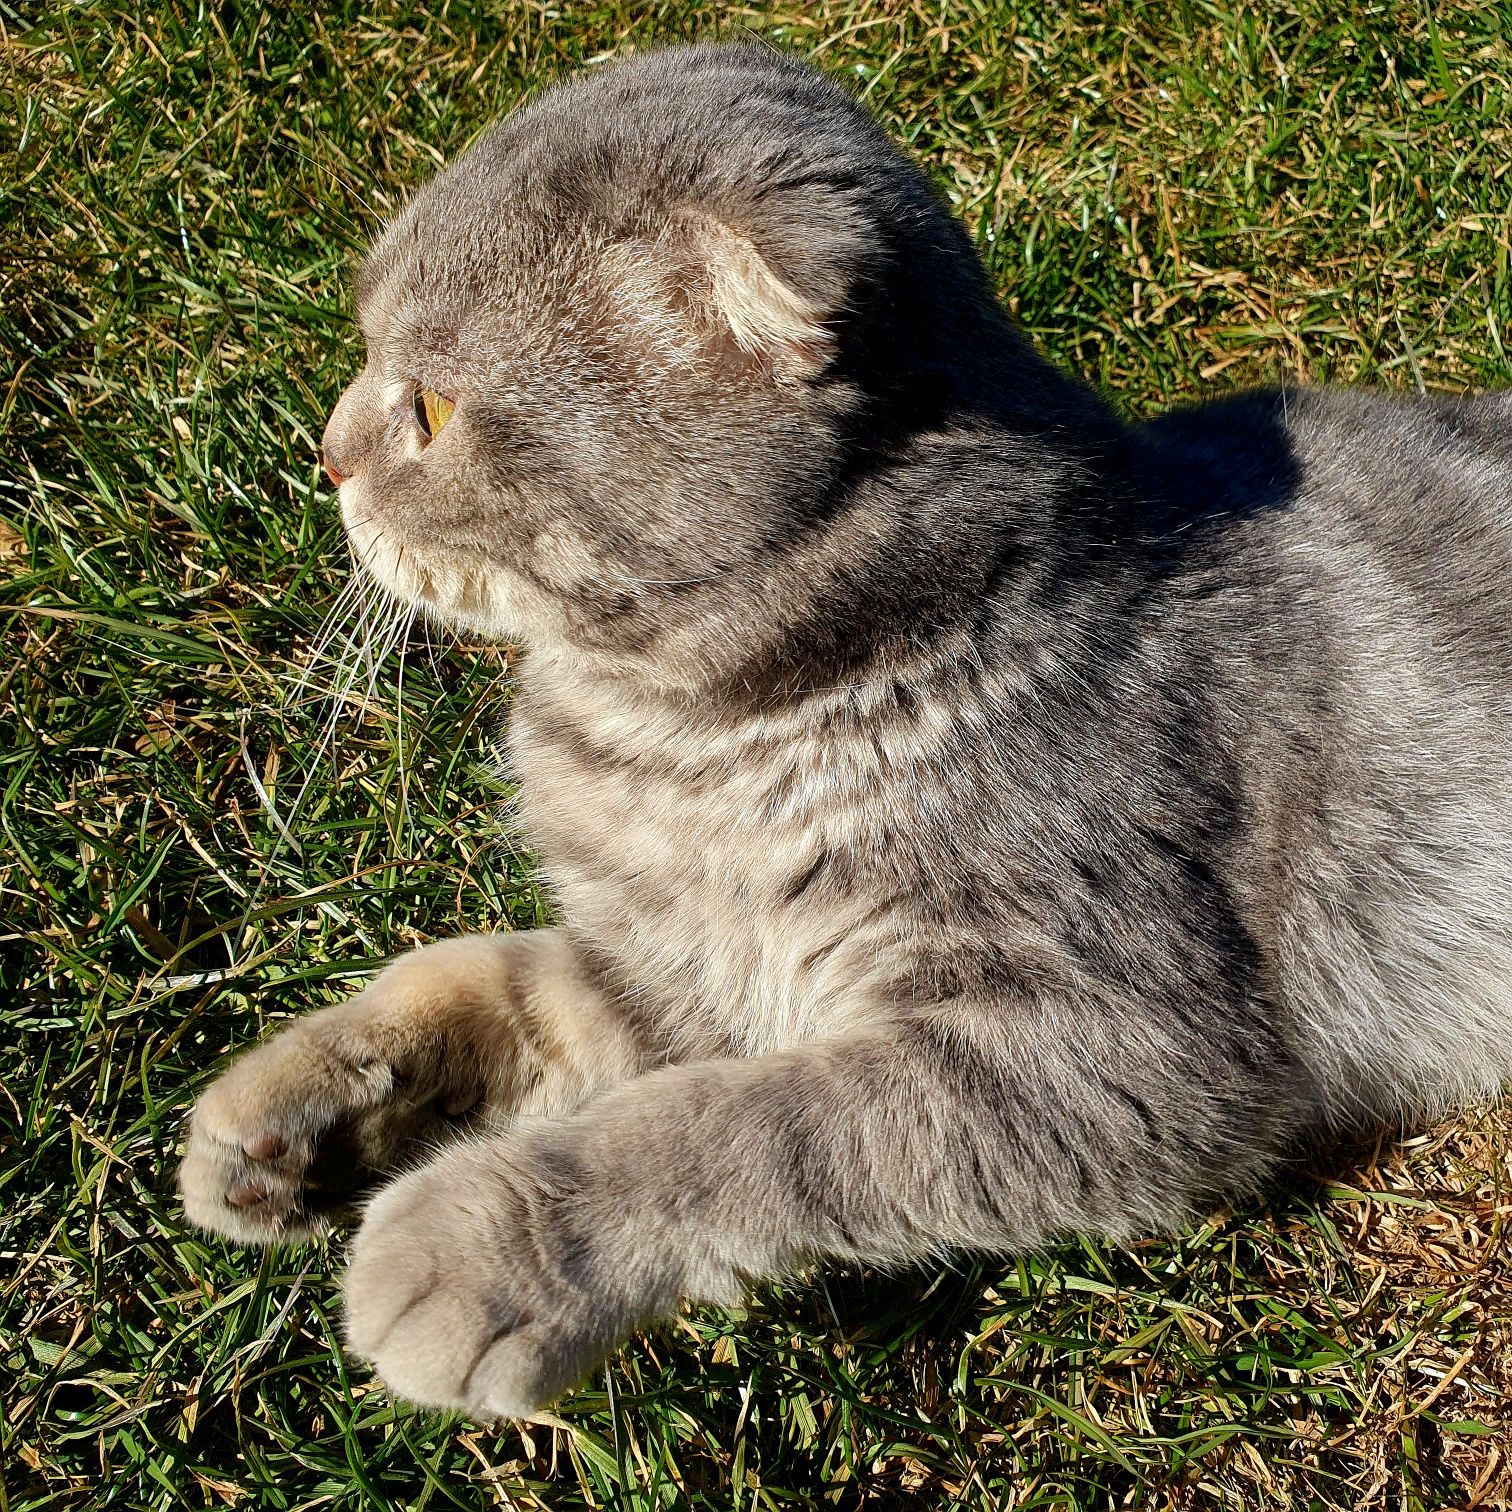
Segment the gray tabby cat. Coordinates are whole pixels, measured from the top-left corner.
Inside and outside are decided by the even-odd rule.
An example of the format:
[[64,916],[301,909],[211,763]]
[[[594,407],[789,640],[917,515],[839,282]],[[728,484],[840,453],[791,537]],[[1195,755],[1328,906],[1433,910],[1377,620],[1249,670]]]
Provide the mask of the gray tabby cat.
[[181,1185],[192,1220],[243,1241],[275,1241],[310,1230],[354,1188],[390,1176],[364,1210],[346,1283],[351,1342],[399,1395],[492,1416],[528,1413],[571,1385],[639,1324],[832,1256],[892,1266],[959,1249],[1009,1252],[1074,1231],[1135,1236],[1263,1181],[1302,1136],[1493,1094],[1512,1071],[1512,397],[1406,400],[1335,391],[1260,392],[1133,426],[1034,354],[1001,312],[967,238],[915,169],[844,92],[794,61],[751,46],[697,46],[640,57],[544,94],[443,171],[383,232],[357,287],[368,362],[333,413],[323,445],[356,557],[381,584],[444,620],[529,642],[508,738],[527,825],[565,923],[541,932],[450,940],[404,957],[355,1000],[308,1015],[232,1065],[197,1104]]

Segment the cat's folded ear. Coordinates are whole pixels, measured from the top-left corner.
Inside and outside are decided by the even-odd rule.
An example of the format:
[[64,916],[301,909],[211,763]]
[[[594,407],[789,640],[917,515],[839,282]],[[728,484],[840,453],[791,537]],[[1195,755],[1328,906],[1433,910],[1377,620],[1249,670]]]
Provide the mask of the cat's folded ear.
[[632,322],[643,339],[649,336],[666,355],[695,355],[758,372],[778,384],[797,384],[817,379],[833,358],[844,292],[837,279],[824,291],[803,292],[795,280],[781,272],[746,233],[699,211],[672,217],[659,239],[622,243],[612,250],[609,265],[619,314]]
[[695,313],[708,321],[707,338],[731,342],[738,351],[765,368],[778,383],[797,383],[815,379],[831,361],[836,336],[829,322],[839,314],[840,292],[825,301],[799,291],[766,259],[748,235],[707,216],[691,214],[679,217],[670,230],[674,245],[681,242],[688,268],[696,281],[693,289]]

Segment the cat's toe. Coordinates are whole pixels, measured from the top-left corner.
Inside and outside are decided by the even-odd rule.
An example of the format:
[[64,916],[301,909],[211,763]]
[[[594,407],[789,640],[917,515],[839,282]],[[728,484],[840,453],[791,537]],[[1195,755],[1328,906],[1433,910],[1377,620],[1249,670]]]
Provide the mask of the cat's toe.
[[303,1184],[307,1155],[293,1148],[284,1136],[261,1132],[244,1139],[215,1132],[196,1122],[179,1173],[179,1187],[187,1217],[198,1226],[241,1242],[268,1243],[309,1234],[321,1226],[320,1219],[307,1202]]
[[[348,1135],[355,1099],[343,1084],[357,1075],[344,1077],[325,1060],[300,1062],[281,1045],[261,1047],[236,1063],[203,1093],[191,1116],[188,1142],[177,1179],[186,1215],[195,1224],[243,1243],[265,1243],[307,1236],[324,1228],[326,1218],[346,1203],[363,1178],[363,1155]],[[363,1101],[373,1094],[364,1087]]]
[[263,1243],[318,1233],[410,1145],[442,1120],[442,1114],[425,1103],[416,1104],[406,1080],[386,1061],[369,1053],[362,1040],[334,1016],[300,1023],[239,1058],[203,1092],[193,1111],[179,1185],[187,1217],[196,1224],[242,1242]]

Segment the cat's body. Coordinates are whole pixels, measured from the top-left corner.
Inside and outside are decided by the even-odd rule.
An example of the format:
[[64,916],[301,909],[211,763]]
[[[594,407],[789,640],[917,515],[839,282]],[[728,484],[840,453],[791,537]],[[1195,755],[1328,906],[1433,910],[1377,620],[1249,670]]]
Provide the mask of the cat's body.
[[[572,934],[616,968],[648,1029],[676,1056],[751,1054],[858,1028],[889,1012],[903,984],[958,956],[1025,960],[1151,996],[1254,1004],[1238,1021],[1312,1119],[1322,1124],[1413,1116],[1496,1090],[1512,1071],[1512,398],[1430,402],[1304,389],[1185,411],[1137,431],[1098,492],[1128,498],[1090,532],[1089,548],[1120,563],[1041,588],[1026,612],[1009,584],[970,616],[866,673],[768,708],[761,699],[663,697],[570,667],[526,665],[509,735],[524,821]],[[1011,472],[991,478],[991,439],[975,441],[974,501],[1016,487]],[[919,468],[918,492],[935,499],[955,486],[948,466]]]
[[[333,417],[326,452],[357,554],[392,590],[453,618],[532,637],[508,734],[521,812],[565,923],[557,931],[436,946],[399,963],[359,1000],[313,1016],[235,1066],[200,1103],[183,1182],[192,1216],[243,1238],[288,1234],[319,1205],[310,1173],[338,1131],[376,1173],[477,1106],[511,1132],[478,1134],[384,1191],[368,1211],[348,1288],[355,1342],[401,1390],[427,1401],[518,1412],[556,1392],[637,1321],[829,1254],[899,1262],[955,1247],[1013,1248],[1076,1229],[1127,1235],[1262,1179],[1304,1133],[1494,1093],[1512,1071],[1512,400],[1422,401],[1310,390],[1249,396],[1130,427],[1034,356],[1001,318],[965,241],[910,169],[838,91],[785,60],[739,48],[653,55],[548,97],[481,143],[389,229],[363,280],[371,364]],[[439,437],[412,407],[415,386],[454,416]]]

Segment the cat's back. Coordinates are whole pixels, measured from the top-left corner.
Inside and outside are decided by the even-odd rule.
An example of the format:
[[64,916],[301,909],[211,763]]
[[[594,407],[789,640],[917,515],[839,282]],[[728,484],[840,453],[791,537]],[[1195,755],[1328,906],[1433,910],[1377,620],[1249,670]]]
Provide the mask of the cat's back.
[[1261,591],[1291,588],[1303,608],[1323,608],[1335,593],[1358,615],[1393,606],[1399,632],[1424,650],[1431,644],[1445,662],[1505,683],[1512,663],[1512,391],[1457,398],[1411,396],[1325,386],[1257,391],[1175,412],[1143,427],[1157,448],[1167,496],[1196,521],[1222,520],[1226,547],[1235,566],[1253,571]]
[[1357,545],[1379,569],[1382,595],[1395,595],[1406,614],[1417,614],[1442,655],[1506,689],[1512,675],[1512,394],[1496,393],[1461,399],[1400,397],[1345,390],[1309,391],[1290,406],[1286,430],[1299,458],[1304,486],[1300,503],[1312,528],[1329,527]]
[[1491,1090],[1512,1070],[1512,532],[1512,394],[1448,400],[1321,388],[1253,394],[1175,414],[1148,427],[1171,487],[1204,543],[1177,570],[1183,632],[1200,646],[1213,694],[1244,715],[1240,797],[1265,860],[1265,907],[1280,984],[1340,1113],[1430,1107]]

